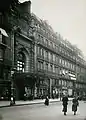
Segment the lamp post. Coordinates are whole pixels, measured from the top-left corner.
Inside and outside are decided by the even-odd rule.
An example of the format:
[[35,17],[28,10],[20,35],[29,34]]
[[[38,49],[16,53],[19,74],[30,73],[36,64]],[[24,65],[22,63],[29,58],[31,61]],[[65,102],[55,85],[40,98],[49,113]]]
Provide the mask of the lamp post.
[[11,71],[11,92],[10,101],[10,105],[14,105],[15,103],[15,98],[14,89],[15,91],[14,84],[14,78],[15,74],[14,76],[16,68],[13,68]]
[[16,52],[16,31],[17,33],[20,29],[19,26],[14,26],[11,32],[11,39],[12,43],[11,41],[12,51],[12,62],[11,75],[11,103],[9,104],[14,105],[12,104],[16,102],[15,101],[14,98],[15,100],[14,95],[14,78],[16,67],[16,55],[17,57]]

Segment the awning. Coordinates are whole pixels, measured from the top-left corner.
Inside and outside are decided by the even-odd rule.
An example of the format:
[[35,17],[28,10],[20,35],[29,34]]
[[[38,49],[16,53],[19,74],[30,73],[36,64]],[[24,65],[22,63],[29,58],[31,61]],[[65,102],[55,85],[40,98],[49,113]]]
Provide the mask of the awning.
[[7,37],[8,37],[8,35],[4,29],[0,28],[1,34]]

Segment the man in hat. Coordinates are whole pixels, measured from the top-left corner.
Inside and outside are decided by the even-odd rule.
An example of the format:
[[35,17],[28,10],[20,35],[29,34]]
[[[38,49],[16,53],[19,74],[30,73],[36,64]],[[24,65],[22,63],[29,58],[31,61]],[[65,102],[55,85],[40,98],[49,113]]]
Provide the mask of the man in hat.
[[68,97],[66,93],[64,94],[63,95],[62,101],[63,103],[63,109],[64,115],[66,115],[68,102]]

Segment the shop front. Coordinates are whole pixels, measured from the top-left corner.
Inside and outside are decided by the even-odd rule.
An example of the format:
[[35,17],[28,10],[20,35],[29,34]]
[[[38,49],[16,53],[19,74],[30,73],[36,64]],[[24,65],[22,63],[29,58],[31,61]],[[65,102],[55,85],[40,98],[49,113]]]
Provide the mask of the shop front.
[[39,83],[35,85],[37,86],[36,90],[37,88],[37,98],[44,98],[48,95],[49,97],[49,83],[48,79],[46,79],[40,78],[39,81]]
[[16,93],[18,97],[15,99],[24,100],[33,99],[34,97],[35,83],[35,79],[32,75],[28,74],[28,75],[24,73],[25,74],[17,74],[15,78],[15,81],[14,81],[16,85],[16,92],[18,93]]
[[7,80],[3,81],[5,80],[0,80],[0,100],[10,100],[11,92],[11,81],[5,81]]

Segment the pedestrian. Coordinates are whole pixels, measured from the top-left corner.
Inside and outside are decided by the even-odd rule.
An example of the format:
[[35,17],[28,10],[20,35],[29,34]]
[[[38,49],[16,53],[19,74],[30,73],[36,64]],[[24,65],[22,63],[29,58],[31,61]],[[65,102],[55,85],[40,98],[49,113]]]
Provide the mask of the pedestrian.
[[62,100],[63,104],[62,102],[63,106],[63,110],[61,110],[65,113],[63,114],[66,115],[68,102],[68,96],[65,94],[64,93]]
[[72,110],[74,113],[75,116],[77,111],[77,106],[79,106],[79,103],[77,97],[78,96],[74,96],[74,97],[72,101],[73,105],[72,103]]
[[45,100],[45,103],[44,104],[48,106],[49,104],[49,97],[47,96]]
[[14,105],[13,96],[13,94],[11,94],[10,102],[10,106]]
[[13,96],[13,102],[15,105],[15,96]]
[[26,93],[24,93],[24,101],[26,101]]

